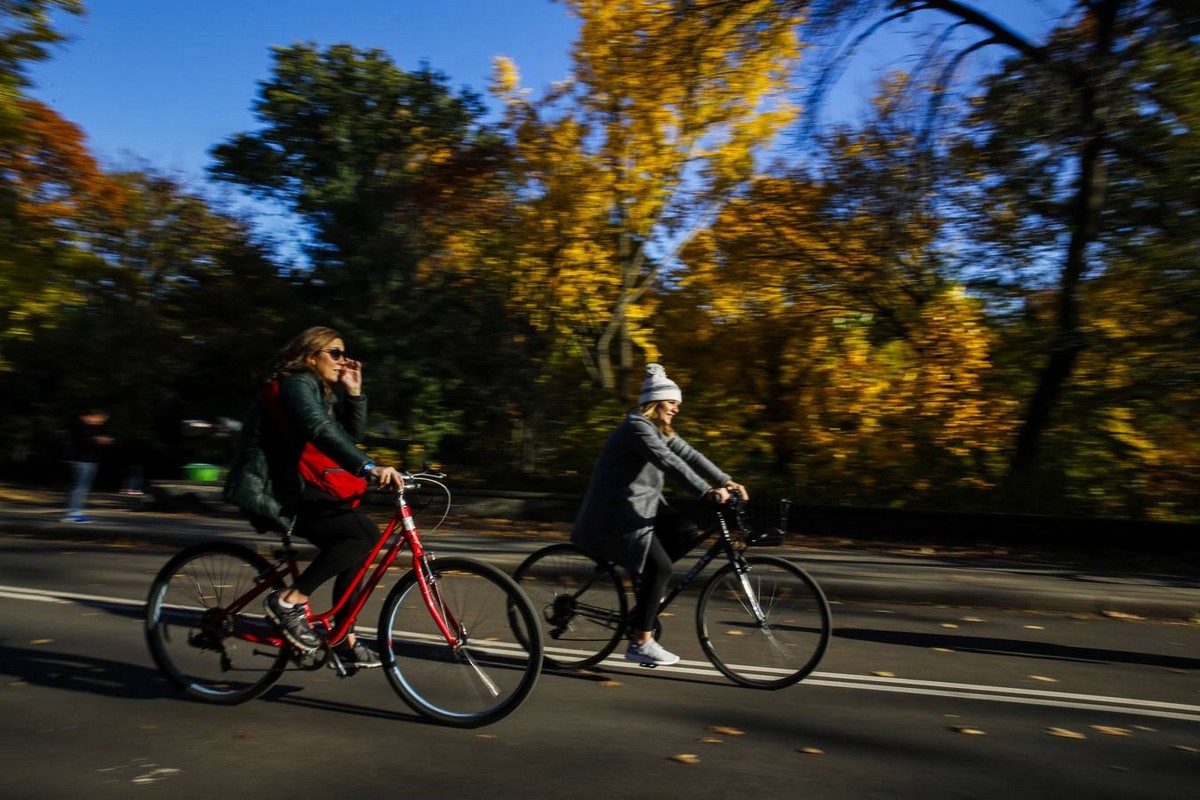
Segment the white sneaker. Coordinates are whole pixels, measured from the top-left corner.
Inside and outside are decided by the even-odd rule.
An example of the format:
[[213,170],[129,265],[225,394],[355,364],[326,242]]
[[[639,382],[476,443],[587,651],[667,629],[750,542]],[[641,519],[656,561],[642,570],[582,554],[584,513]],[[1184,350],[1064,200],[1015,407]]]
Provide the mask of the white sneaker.
[[680,660],[678,656],[666,650],[655,639],[650,639],[641,645],[630,642],[624,658],[632,662],[648,666],[665,666],[675,664]]

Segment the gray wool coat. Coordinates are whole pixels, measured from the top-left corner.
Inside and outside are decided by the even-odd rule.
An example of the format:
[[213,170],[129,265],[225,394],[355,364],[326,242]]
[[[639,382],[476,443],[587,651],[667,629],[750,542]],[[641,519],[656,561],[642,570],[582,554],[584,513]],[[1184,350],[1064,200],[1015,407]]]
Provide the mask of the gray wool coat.
[[666,503],[661,491],[668,473],[700,495],[713,487],[724,486],[731,478],[677,435],[669,438],[639,411],[633,410],[608,437],[594,466],[589,486],[573,526],[571,540],[582,551],[596,559],[615,563],[634,573],[641,572],[650,547],[655,518],[660,505]]

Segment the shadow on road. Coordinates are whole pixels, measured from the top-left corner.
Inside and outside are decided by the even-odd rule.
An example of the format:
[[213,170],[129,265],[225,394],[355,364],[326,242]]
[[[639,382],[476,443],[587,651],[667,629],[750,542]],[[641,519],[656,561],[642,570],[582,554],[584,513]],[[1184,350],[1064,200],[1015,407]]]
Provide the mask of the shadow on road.
[[150,668],[128,663],[62,653],[41,647],[19,648],[0,645],[0,673],[32,685],[83,692],[105,696],[139,700],[179,697],[169,683],[156,671]]
[[964,652],[1094,663],[1143,665],[1185,670],[1200,670],[1200,659],[1150,653],[1132,652],[990,637],[920,633],[886,630],[854,628],[835,629],[833,636],[838,638],[892,645],[917,647],[925,649],[941,647]]

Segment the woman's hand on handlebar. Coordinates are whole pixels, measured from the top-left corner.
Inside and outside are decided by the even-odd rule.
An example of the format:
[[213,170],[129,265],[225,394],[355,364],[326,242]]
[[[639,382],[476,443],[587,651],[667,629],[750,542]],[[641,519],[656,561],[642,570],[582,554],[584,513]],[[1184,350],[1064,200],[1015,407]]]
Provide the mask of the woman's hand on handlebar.
[[730,498],[730,491],[724,487],[712,487],[706,492],[705,497],[718,504],[724,504],[728,502]]
[[370,482],[382,489],[387,489],[400,490],[403,486],[403,479],[400,473],[392,467],[376,466],[368,473]]
[[750,501],[750,496],[748,490],[742,485],[730,479],[725,485],[725,489],[731,492],[736,492],[740,493],[742,500],[748,502]]

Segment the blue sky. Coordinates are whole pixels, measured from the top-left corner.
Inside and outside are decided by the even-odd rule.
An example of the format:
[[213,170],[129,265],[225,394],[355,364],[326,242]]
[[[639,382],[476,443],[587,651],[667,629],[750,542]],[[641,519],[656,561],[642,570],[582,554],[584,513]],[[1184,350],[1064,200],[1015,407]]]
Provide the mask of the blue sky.
[[[84,0],[89,13],[83,20],[64,19],[59,27],[72,38],[53,52],[53,59],[31,67],[32,94],[84,129],[93,152],[107,168],[147,165],[202,181],[210,147],[256,125],[250,109],[260,82],[270,75],[270,47],[309,40],[324,46],[345,42],[361,48],[380,47],[404,70],[414,70],[424,61],[449,76],[451,84],[486,92],[493,56],[504,54],[516,60],[526,85],[538,90],[568,75],[577,22],[562,4],[544,0],[185,0]],[[845,116],[862,103],[881,68],[901,68],[916,46],[896,36],[875,41],[838,87],[826,115]],[[981,0],[975,4],[1027,34],[1041,29],[1069,0]],[[932,15],[922,15],[920,25],[937,21]]]
[[58,26],[73,39],[55,50],[52,59],[31,68],[32,94],[84,129],[93,152],[109,167],[129,164],[128,152],[158,168],[199,176],[208,162],[207,150],[235,133],[256,127],[250,108],[261,81],[269,77],[270,47],[311,40],[323,46],[344,42],[363,48],[380,47],[401,69],[415,70],[423,60],[449,76],[452,86],[468,85],[483,94],[489,81],[492,58],[500,53],[515,58],[529,86],[538,88],[568,75],[569,47],[578,26],[564,6],[545,0],[184,0],[84,0],[89,13],[82,21],[66,20]]

